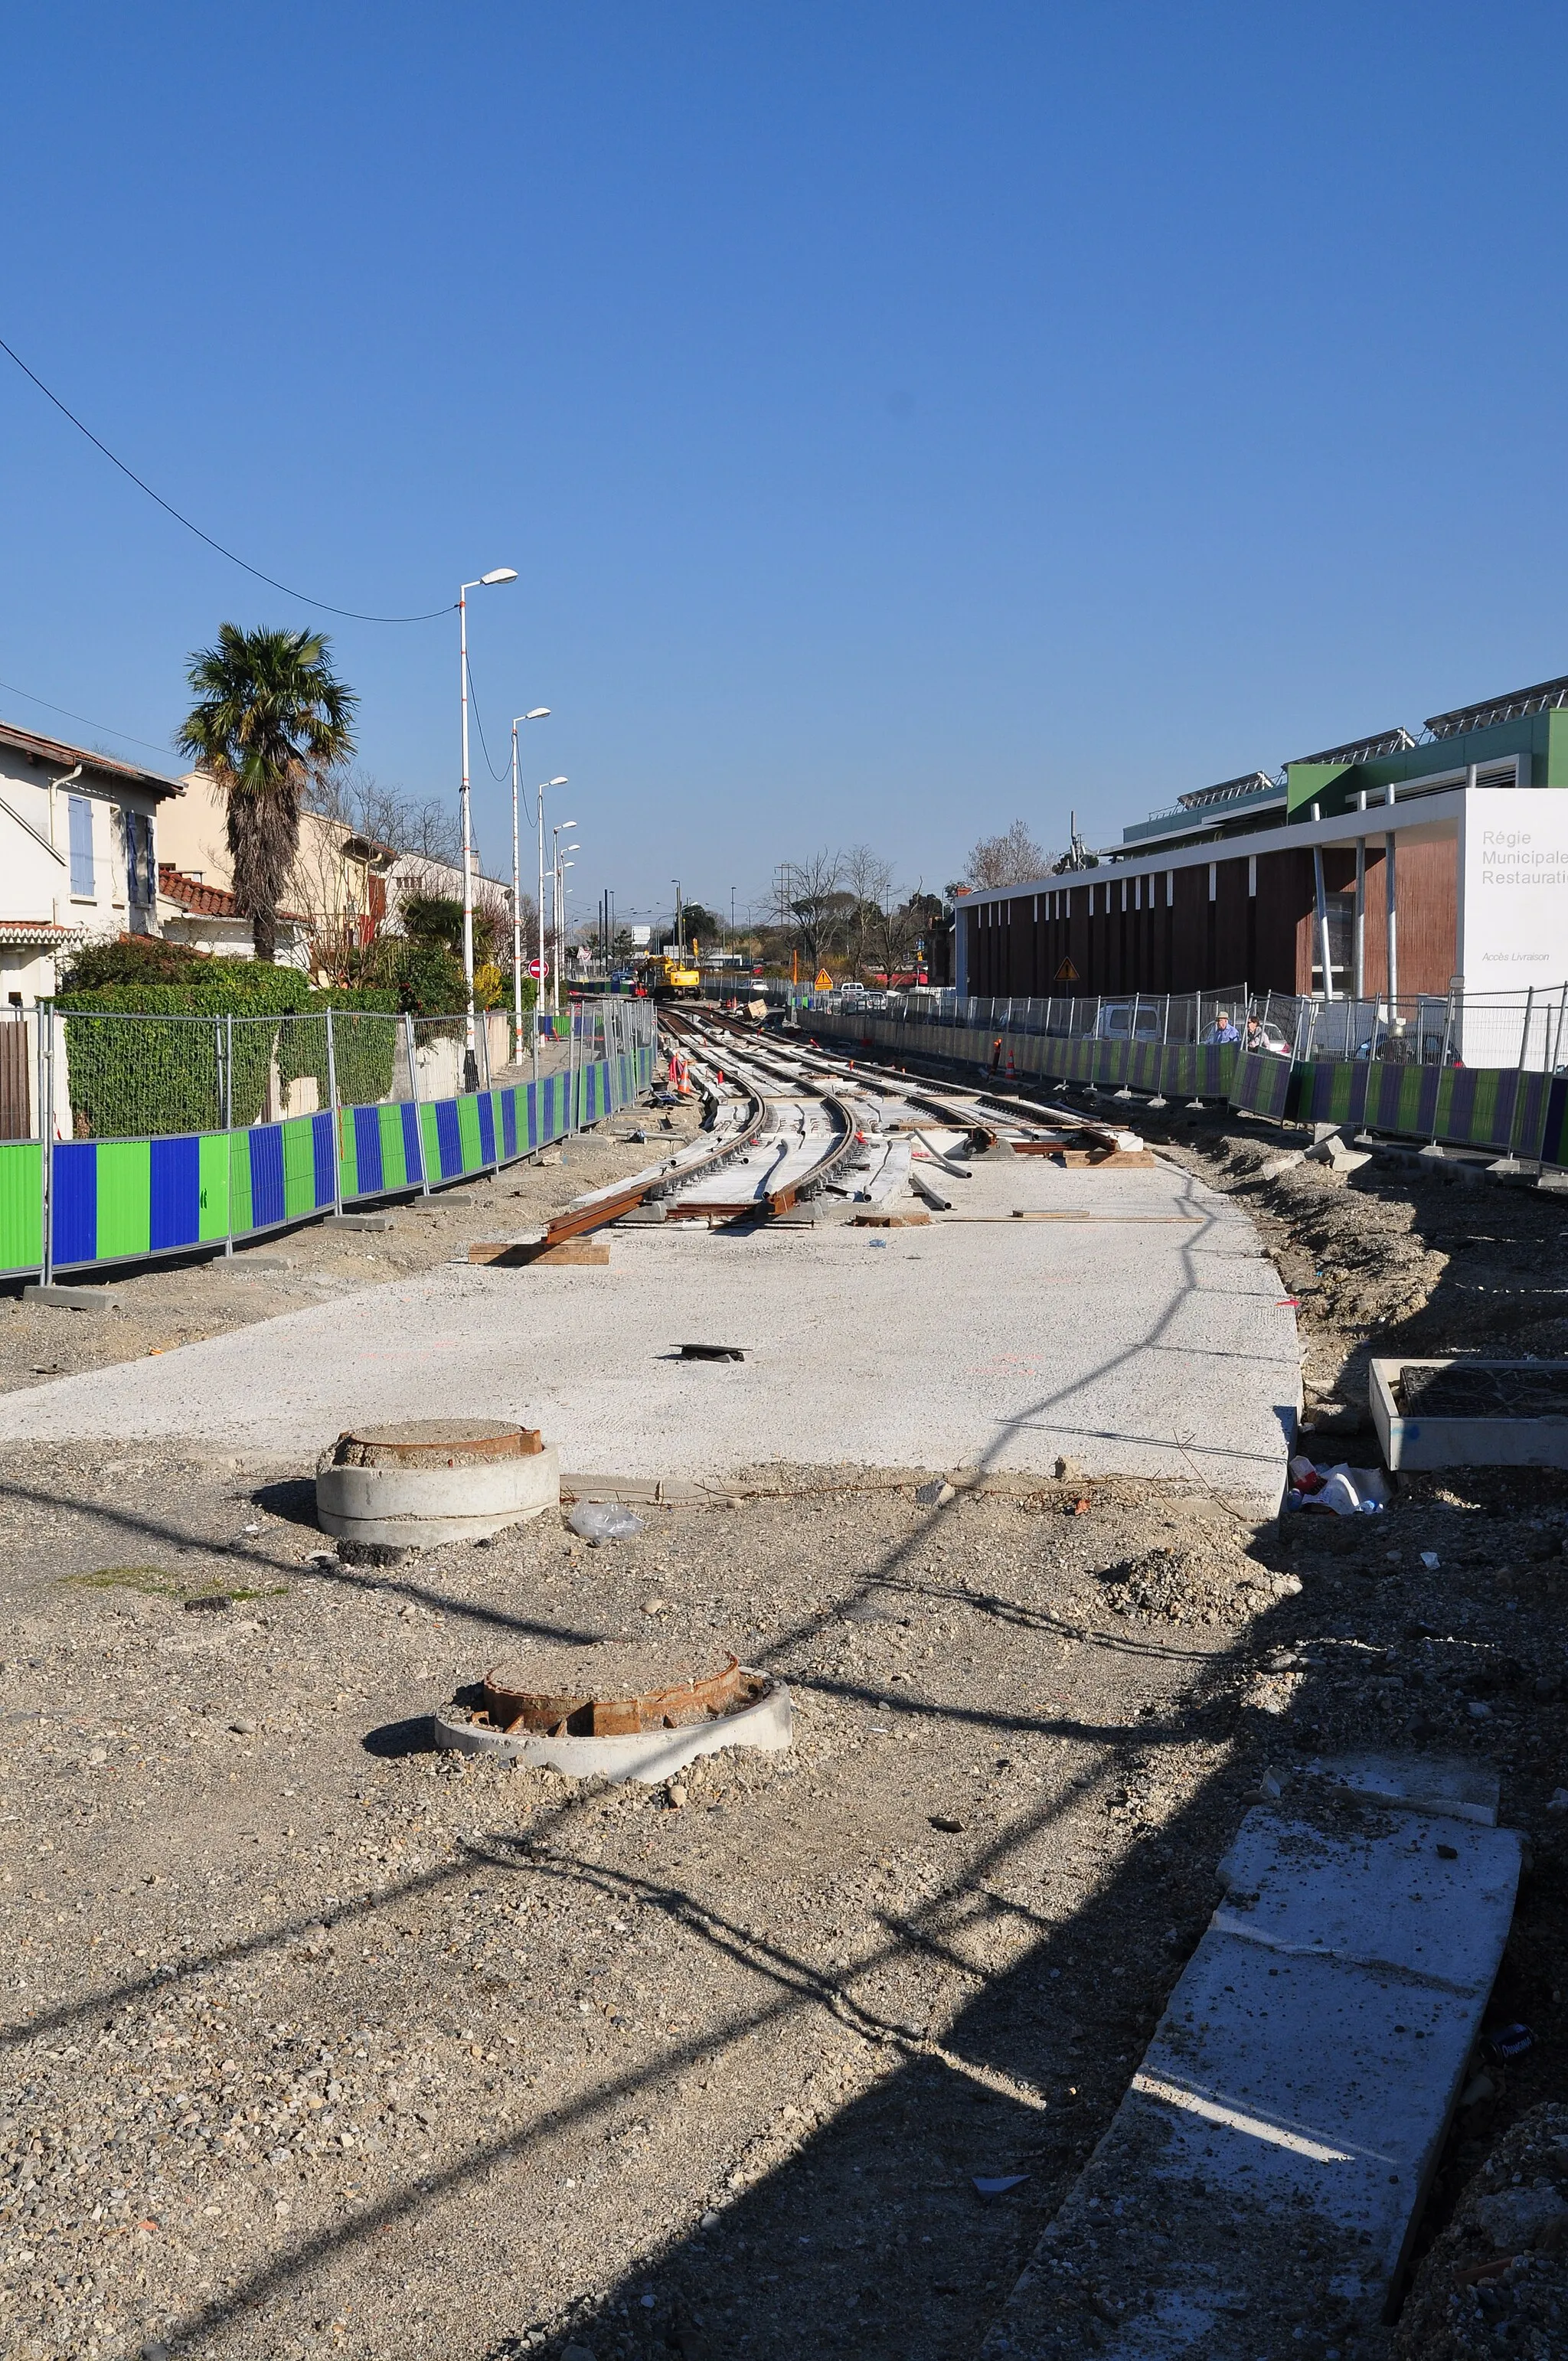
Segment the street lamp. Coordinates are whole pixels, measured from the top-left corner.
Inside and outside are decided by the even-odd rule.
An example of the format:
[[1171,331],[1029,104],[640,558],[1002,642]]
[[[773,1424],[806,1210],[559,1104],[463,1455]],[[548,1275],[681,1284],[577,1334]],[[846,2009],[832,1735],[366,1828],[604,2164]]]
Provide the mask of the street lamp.
[[564,958],[565,922],[565,907],[567,891],[565,873],[576,862],[562,856],[565,852],[580,849],[575,845],[562,850],[557,855],[554,876],[554,892],[558,958],[556,982],[558,1005],[559,968]]
[[512,1053],[514,1061],[520,1050],[522,1023],[521,961],[521,945],[520,857],[519,836],[519,723],[548,718],[551,708],[538,708],[511,719],[512,906],[513,967],[514,987],[514,1021]]
[[679,879],[672,879],[675,888],[674,930],[676,961],[677,964],[685,964],[682,955],[681,886]]
[[[574,820],[553,825],[554,842],[552,859],[552,909],[556,954],[551,975],[553,1015],[559,1012],[559,970],[564,950],[561,908],[562,897],[560,876],[560,835],[578,824]],[[554,784],[563,785],[567,782],[563,779]]]
[[468,729],[468,674],[466,632],[466,593],[468,588],[510,583],[518,579],[516,570],[501,566],[460,586],[458,607],[460,621],[460,683],[462,737],[461,814],[464,922],[464,961],[466,1009],[465,1087],[477,1087],[477,1066],[471,1075],[468,1069],[474,1065],[476,1046],[473,940],[473,896]]
[[544,979],[546,971],[544,902],[544,872],[543,819],[545,791],[568,784],[568,778],[563,774],[539,785],[536,791],[537,842],[537,921],[539,975],[535,1005],[534,1042],[534,1080],[538,1081],[538,1039],[539,1017],[543,1005]]

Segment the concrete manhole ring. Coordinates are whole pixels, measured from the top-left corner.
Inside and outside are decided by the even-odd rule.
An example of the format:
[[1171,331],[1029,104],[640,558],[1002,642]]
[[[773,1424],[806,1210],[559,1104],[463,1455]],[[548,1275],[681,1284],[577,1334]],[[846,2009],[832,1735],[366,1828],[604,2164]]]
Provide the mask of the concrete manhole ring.
[[440,1708],[433,1719],[436,1744],[449,1751],[501,1754],[576,1776],[659,1783],[699,1756],[734,1746],[782,1752],[791,1744],[793,1715],[788,1689],[729,1656],[711,1674],[674,1679],[641,1648],[593,1647],[495,1668],[487,1675],[472,1712],[456,1704]]
[[413,1420],[344,1432],[316,1465],[317,1519],[324,1531],[362,1545],[416,1549],[487,1537],[560,1503],[559,1455],[544,1445],[539,1431],[505,1421],[475,1417]]

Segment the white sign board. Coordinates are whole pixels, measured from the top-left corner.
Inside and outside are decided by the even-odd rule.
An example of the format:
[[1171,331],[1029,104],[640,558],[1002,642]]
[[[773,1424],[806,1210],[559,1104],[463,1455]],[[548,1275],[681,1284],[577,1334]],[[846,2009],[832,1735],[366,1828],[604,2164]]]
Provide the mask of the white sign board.
[[651,942],[652,928],[647,925],[633,925],[630,928],[630,939],[634,948],[646,948]]
[[1557,987],[1568,980],[1568,792],[1545,789],[1477,789],[1465,798],[1459,963],[1469,994]]

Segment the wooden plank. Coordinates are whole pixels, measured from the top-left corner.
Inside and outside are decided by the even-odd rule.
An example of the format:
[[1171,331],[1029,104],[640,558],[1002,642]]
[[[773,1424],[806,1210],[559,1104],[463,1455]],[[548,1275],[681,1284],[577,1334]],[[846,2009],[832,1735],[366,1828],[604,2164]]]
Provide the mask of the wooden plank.
[[564,1267],[607,1267],[610,1260],[609,1244],[590,1238],[574,1238],[552,1245],[548,1239],[528,1243],[486,1242],[469,1246],[467,1259],[470,1265],[511,1268],[535,1265]]

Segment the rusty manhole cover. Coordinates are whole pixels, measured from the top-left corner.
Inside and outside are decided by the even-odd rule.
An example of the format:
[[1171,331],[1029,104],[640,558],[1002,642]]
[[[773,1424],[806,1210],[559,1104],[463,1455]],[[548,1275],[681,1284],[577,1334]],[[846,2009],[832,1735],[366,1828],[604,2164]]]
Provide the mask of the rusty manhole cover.
[[331,1455],[331,1464],[339,1466],[391,1467],[452,1467],[484,1465],[538,1455],[544,1449],[540,1431],[497,1419],[417,1419],[342,1433]]
[[746,1709],[771,1686],[764,1675],[742,1668],[733,1653],[710,1674],[671,1680],[646,1648],[608,1646],[540,1655],[537,1659],[495,1667],[486,1676],[475,1721],[511,1736],[530,1732],[557,1737],[622,1737],[708,1724]]

